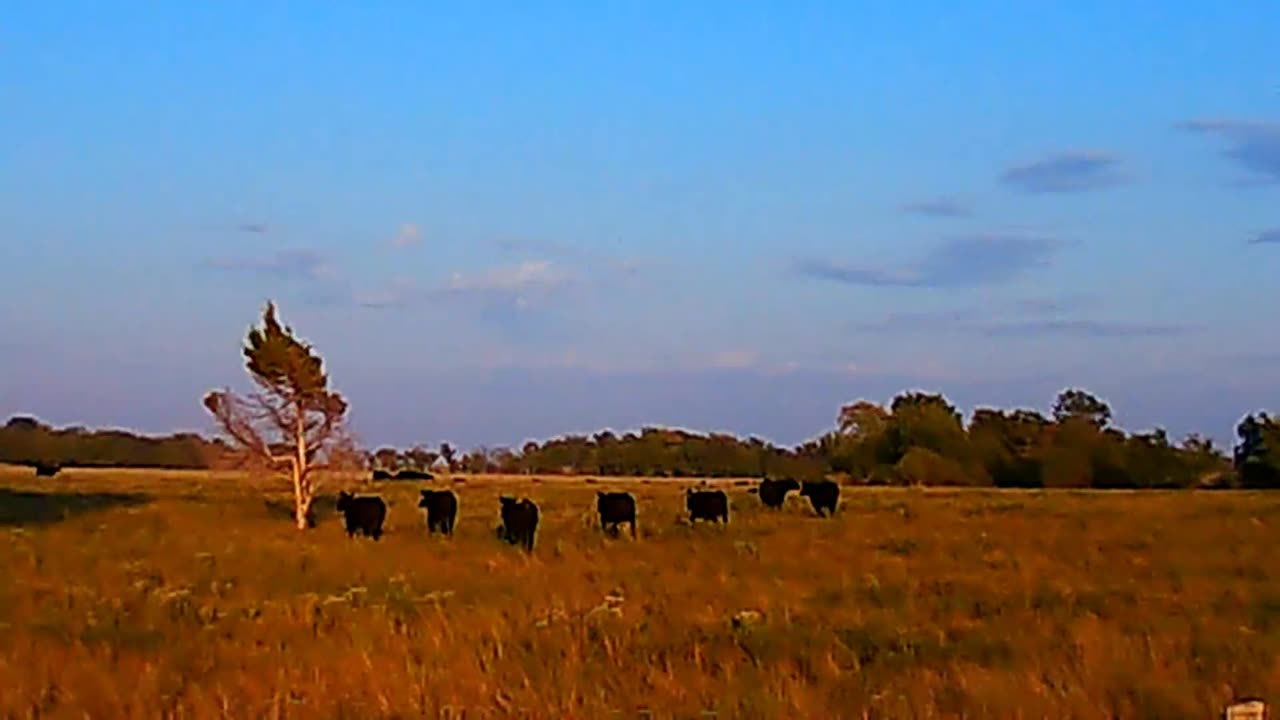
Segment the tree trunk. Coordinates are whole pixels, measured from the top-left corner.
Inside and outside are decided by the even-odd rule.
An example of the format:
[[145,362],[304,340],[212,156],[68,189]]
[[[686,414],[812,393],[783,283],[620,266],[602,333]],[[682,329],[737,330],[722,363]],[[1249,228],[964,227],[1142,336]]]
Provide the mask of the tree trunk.
[[300,403],[296,408],[297,419],[295,433],[295,456],[292,463],[293,469],[293,480],[295,492],[295,520],[297,529],[306,530],[311,526],[310,513],[313,497],[307,464],[307,447],[304,429],[304,415]]
[[297,529],[304,530],[312,527],[311,516],[312,495],[308,488],[298,495],[296,502],[296,508],[295,519]]

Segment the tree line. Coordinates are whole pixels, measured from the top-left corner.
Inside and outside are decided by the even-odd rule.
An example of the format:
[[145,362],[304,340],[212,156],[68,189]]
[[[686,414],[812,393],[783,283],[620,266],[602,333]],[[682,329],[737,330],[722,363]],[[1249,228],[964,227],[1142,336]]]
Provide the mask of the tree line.
[[163,436],[143,436],[123,430],[109,429],[92,430],[78,426],[58,429],[29,416],[13,416],[0,429],[0,463],[27,465],[42,463],[66,466],[201,469],[210,467],[215,458],[227,449],[225,444],[193,433],[180,433]]
[[446,442],[437,450],[419,446],[404,451],[385,446],[368,455],[369,465],[385,470],[416,469],[487,473],[605,475],[661,477],[792,477],[803,480],[835,475],[852,484],[1044,488],[1100,488],[1280,487],[1280,421],[1264,413],[1247,415],[1237,428],[1239,440],[1229,455],[1211,440],[1192,434],[1175,444],[1162,428],[1131,435],[1111,425],[1112,410],[1106,403],[1083,389],[1067,388],[1059,394],[1049,415],[1028,409],[977,408],[965,424],[959,411],[940,393],[901,392],[886,406],[862,399],[841,407],[834,429],[796,447],[782,447],[757,438],[650,427],[619,435],[607,430],[591,435],[569,435],[523,445],[520,449],[480,447],[462,455]]
[[[1069,389],[1060,393],[1049,415],[1028,409],[976,408],[966,423],[958,410],[941,394],[910,392],[899,394],[886,406],[862,399],[840,408],[834,429],[796,447],[783,447],[756,437],[741,438],[727,433],[702,433],[652,426],[629,432],[567,435],[514,448],[481,446],[465,452],[448,443],[402,449],[383,447],[362,453],[358,464],[368,469],[543,475],[582,475],[658,477],[791,477],[809,479],[834,475],[854,484],[1045,488],[1099,488],[1280,487],[1280,419],[1261,413],[1247,415],[1237,426],[1237,443],[1228,451],[1193,433],[1175,444],[1163,429],[1129,434],[1111,425],[1111,407],[1085,390]],[[189,432],[156,437],[112,429],[54,428],[29,416],[14,416],[0,430],[0,462],[16,464],[55,463],[63,466],[198,469],[215,467],[230,445]]]

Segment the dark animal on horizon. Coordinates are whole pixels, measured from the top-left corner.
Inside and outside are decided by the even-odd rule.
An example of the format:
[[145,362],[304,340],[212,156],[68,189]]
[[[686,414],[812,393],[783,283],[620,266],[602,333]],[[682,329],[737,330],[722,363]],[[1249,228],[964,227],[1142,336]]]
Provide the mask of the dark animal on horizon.
[[500,538],[513,545],[522,545],[527,552],[532,552],[539,518],[539,513],[537,505],[527,498],[523,498],[518,501],[513,497],[504,495],[499,498],[501,506],[501,519],[502,523],[499,529]]
[[355,496],[345,491],[340,491],[337,499],[336,509],[344,514],[345,526],[348,537],[353,537],[357,531],[368,537],[378,540],[382,534],[382,527],[388,509],[380,496]]
[[36,477],[53,477],[60,471],[61,467],[59,464],[53,463],[48,463],[38,462],[34,464],[35,473]]
[[602,530],[616,538],[622,523],[629,523],[632,538],[636,539],[636,505],[634,497],[628,492],[611,492],[597,491],[597,509],[599,516]]
[[429,472],[411,469],[400,470],[396,475],[394,479],[401,480],[430,480],[434,479],[434,475]]
[[729,519],[727,494],[721,490],[700,490],[686,489],[686,505],[691,523],[701,520],[714,521],[723,521],[726,525]]
[[431,533],[438,531],[445,535],[452,535],[454,522],[456,518],[458,503],[456,495],[451,490],[421,490],[418,507],[425,508],[428,528]]
[[759,483],[758,488],[753,488],[750,492],[759,496],[761,501],[766,507],[774,509],[780,508],[784,505],[787,494],[792,491],[800,490],[801,486],[796,480],[789,478],[777,480],[766,478]]
[[800,490],[800,495],[808,498],[815,512],[820,516],[825,515],[829,517],[835,513],[837,506],[839,494],[839,487],[837,483],[828,479],[816,481],[805,481]]
[[379,481],[390,480],[394,479],[395,475],[394,473],[384,470],[374,470],[372,474],[372,480],[376,482]]

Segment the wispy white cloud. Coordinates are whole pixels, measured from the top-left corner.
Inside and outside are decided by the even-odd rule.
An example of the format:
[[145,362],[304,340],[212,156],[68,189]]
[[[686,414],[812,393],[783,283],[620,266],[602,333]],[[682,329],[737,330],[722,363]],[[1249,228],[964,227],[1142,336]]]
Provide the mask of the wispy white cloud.
[[205,261],[204,266],[208,268],[223,271],[256,274],[288,279],[307,280],[330,280],[336,276],[336,270],[330,261],[321,253],[308,249],[288,249],[279,251],[263,257],[234,257],[212,258]]
[[572,276],[549,261],[545,260],[523,262],[512,266],[500,267],[474,274],[455,272],[451,277],[446,287],[447,291],[453,293],[519,293],[538,290],[553,290],[569,284],[572,280]]

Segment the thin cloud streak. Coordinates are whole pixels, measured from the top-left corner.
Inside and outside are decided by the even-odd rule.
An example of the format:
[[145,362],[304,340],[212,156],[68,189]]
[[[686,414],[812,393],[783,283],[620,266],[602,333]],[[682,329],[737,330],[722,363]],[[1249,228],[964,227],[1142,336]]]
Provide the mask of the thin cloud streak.
[[1280,122],[1215,119],[1200,119],[1180,123],[1177,128],[1192,132],[1215,135],[1226,140],[1228,145],[1222,154],[1255,176],[1260,176],[1268,183],[1280,182]]
[[915,262],[895,267],[856,265],[827,260],[806,259],[796,262],[795,269],[800,275],[814,279],[849,285],[880,287],[961,288],[1002,284],[1032,270],[1048,266],[1060,245],[1058,241],[1043,237],[992,234],[957,238],[946,241]]
[[1120,161],[1110,153],[1098,151],[1066,151],[1047,156],[1041,159],[1006,169],[1000,177],[1002,183],[1032,194],[1054,194],[1077,193],[1101,189],[1123,183],[1127,179],[1120,171]]
[[291,249],[279,251],[264,258],[214,258],[205,260],[204,268],[228,272],[254,274],[286,279],[309,280],[321,280],[333,278],[335,273],[331,264],[323,254],[307,249]]
[[1117,321],[1093,318],[1071,317],[1053,317],[1059,313],[1058,309],[1028,307],[1022,302],[1013,306],[1011,315],[1038,316],[1031,319],[993,319],[991,310],[962,309],[945,311],[893,313],[878,321],[855,324],[854,328],[859,331],[881,334],[953,333],[984,336],[991,338],[1017,339],[1051,337],[1080,337],[1100,340],[1166,337],[1185,334],[1196,330],[1190,326],[1174,324]]
[[1248,243],[1257,245],[1264,244],[1280,244],[1280,229],[1271,229],[1263,232],[1248,241]]
[[1018,338],[1057,336],[1085,337],[1092,339],[1110,339],[1164,337],[1182,335],[1193,329],[1183,325],[1130,323],[1085,319],[1055,319],[990,325],[976,329],[989,337]]

